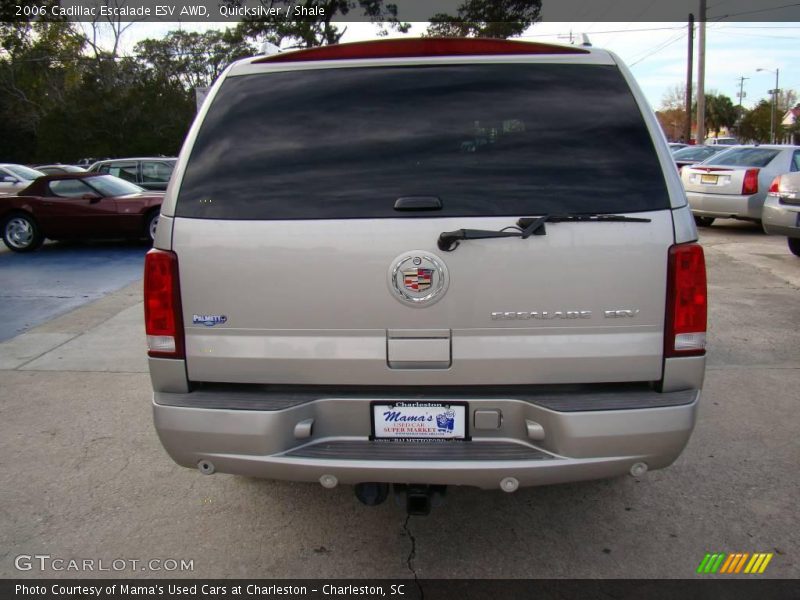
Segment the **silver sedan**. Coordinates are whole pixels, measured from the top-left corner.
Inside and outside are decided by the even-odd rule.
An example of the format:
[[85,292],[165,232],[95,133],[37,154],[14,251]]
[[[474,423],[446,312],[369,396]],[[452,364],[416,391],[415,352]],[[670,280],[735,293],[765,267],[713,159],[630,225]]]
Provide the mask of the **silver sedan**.
[[698,225],[709,226],[717,218],[733,218],[761,222],[762,211],[769,187],[776,176],[793,171],[800,171],[800,146],[778,145],[760,145],[756,146],[736,146],[709,158],[700,164],[682,168],[681,177],[692,212]]

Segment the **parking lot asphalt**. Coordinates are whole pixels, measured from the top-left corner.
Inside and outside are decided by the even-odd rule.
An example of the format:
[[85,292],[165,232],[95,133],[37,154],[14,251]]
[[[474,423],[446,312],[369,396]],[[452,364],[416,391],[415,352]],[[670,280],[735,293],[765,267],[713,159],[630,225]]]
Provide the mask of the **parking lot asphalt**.
[[710,318],[708,371],[696,430],[684,453],[673,466],[644,476],[520,490],[513,494],[464,488],[449,489],[447,504],[426,517],[407,518],[391,501],[373,509],[358,504],[349,486],[327,491],[318,485],[268,481],[218,474],[209,477],[174,465],[161,448],[152,425],[149,378],[146,372],[139,281],[0,344],[0,462],[3,482],[0,493],[0,577],[106,576],[110,573],[16,571],[13,560],[20,554],[44,554],[67,559],[193,559],[193,571],[142,571],[128,568],[111,576],[323,578],[342,577],[500,578],[531,577],[581,578],[692,577],[706,552],[771,552],[775,555],[763,577],[800,577],[800,479],[796,473],[800,458],[800,327],[800,260],[788,253],[784,238],[768,237],[749,224],[723,221],[701,232],[709,267]]
[[102,297],[127,285],[142,277],[143,257],[148,247],[141,243],[104,242],[89,244],[48,243],[36,252],[24,254],[16,254],[2,247],[0,255],[0,341],[11,338],[28,329]]

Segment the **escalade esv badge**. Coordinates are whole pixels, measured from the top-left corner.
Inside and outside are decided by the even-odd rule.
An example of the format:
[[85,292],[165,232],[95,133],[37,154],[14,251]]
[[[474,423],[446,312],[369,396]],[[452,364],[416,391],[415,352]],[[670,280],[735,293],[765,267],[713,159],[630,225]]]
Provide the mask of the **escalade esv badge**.
[[393,260],[388,273],[388,282],[390,291],[402,303],[411,306],[419,307],[428,306],[439,300],[447,290],[449,283],[449,275],[444,261],[439,257],[427,251],[412,251],[403,254]]

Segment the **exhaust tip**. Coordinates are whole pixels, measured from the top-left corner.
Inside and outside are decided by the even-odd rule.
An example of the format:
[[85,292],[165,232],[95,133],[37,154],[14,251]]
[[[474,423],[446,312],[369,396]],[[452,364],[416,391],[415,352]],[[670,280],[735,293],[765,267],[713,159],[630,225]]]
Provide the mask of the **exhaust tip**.
[[337,477],[331,474],[325,474],[320,477],[319,481],[322,486],[327,489],[333,489],[338,485],[338,481]]
[[389,492],[389,483],[383,483],[369,482],[356,484],[355,489],[355,495],[362,504],[369,506],[376,506],[381,504],[388,498]]
[[630,470],[630,474],[635,477],[639,477],[644,475],[648,470],[647,464],[642,462],[638,462],[633,465]]
[[516,478],[512,477],[506,477],[500,481],[500,488],[505,492],[511,493],[516,491],[519,486],[519,482]]
[[202,460],[198,462],[197,468],[200,472],[205,475],[210,475],[215,472],[215,468],[214,464],[210,461],[206,460]]

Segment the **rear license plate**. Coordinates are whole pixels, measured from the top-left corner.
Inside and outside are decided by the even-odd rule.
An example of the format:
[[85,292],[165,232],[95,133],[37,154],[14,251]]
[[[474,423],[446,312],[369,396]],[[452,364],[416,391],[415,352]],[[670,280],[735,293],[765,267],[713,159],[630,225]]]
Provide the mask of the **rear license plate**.
[[468,412],[467,405],[463,403],[411,402],[383,403],[375,402],[371,404],[372,416],[372,439],[419,440],[468,440],[467,416]]
[[705,175],[701,175],[701,183],[704,184],[717,184],[718,180],[718,176],[714,175],[704,174]]

